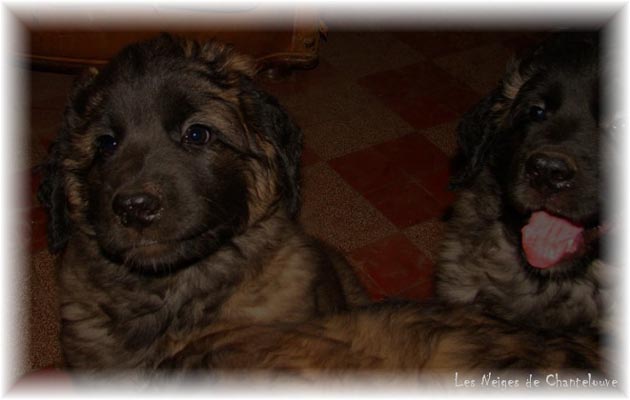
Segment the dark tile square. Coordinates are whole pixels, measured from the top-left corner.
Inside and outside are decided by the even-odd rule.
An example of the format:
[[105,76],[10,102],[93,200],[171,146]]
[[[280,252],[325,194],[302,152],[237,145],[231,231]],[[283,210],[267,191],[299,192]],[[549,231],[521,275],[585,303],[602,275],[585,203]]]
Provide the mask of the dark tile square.
[[422,186],[415,182],[409,180],[405,182],[380,188],[364,195],[368,201],[384,215],[395,225],[399,228],[405,228],[440,215],[441,211],[441,207]]
[[404,170],[392,160],[381,154],[372,147],[367,149],[352,153],[329,161],[332,168],[344,178],[354,189],[363,194],[369,193],[385,186],[402,183],[407,179]]
[[424,61],[400,68],[375,73],[358,80],[359,84],[366,88],[386,105],[399,114],[410,124],[419,129],[433,126],[459,118],[462,113],[466,111],[479,100],[480,95],[471,88],[460,82],[446,71],[429,61]]
[[320,159],[318,155],[308,147],[303,147],[301,158],[301,162],[303,167],[306,167],[316,163],[320,161]]
[[459,114],[435,98],[418,94],[414,95],[409,94],[405,96],[395,97],[385,100],[385,104],[391,109],[397,113],[408,123],[416,129],[423,129],[433,127],[457,119]]
[[370,276],[375,283],[388,296],[394,295],[414,287],[420,282],[424,282],[431,271],[431,264],[428,258],[419,250],[400,232],[379,241],[353,251],[350,256],[351,260]]
[[504,33],[493,32],[455,31],[450,32],[438,31],[411,32],[399,32],[396,34],[399,39],[426,57],[431,58],[439,57],[444,55],[478,46],[490,42],[500,40]]
[[449,167],[449,159],[441,150],[425,137],[419,134],[410,134],[394,140],[383,143],[374,147],[378,152],[391,160],[396,160],[396,163],[406,172],[416,178],[421,178],[430,176]]
[[397,298],[408,299],[420,301],[431,299],[434,295],[434,287],[432,279],[425,279],[424,281],[418,284],[411,288],[404,290],[396,295]]
[[450,170],[447,168],[443,168],[431,173],[419,177],[418,181],[423,188],[429,192],[439,205],[442,212],[445,212],[452,205],[456,198],[456,196],[454,192],[448,189],[448,185],[450,177]]
[[454,82],[453,78],[446,72],[431,62],[427,61],[423,61],[395,69],[380,71],[362,78],[358,80],[358,83],[369,90],[373,94],[384,99],[391,99],[409,94],[428,95],[443,88],[445,84]]
[[30,215],[30,221],[31,233],[30,242],[31,252],[37,252],[42,250],[46,248],[47,243],[46,228],[46,213],[43,207],[35,207],[31,208]]

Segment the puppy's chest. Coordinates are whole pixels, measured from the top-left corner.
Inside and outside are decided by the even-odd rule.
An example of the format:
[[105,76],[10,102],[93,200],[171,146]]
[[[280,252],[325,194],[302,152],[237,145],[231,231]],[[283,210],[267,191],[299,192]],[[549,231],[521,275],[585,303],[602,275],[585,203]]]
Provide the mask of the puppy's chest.
[[168,283],[160,283],[121,278],[112,272],[110,279],[95,279],[81,269],[77,271],[76,264],[62,267],[61,276],[62,302],[62,346],[69,366],[82,369],[137,368],[151,368],[170,352],[172,343],[188,340],[209,325],[216,318],[219,304],[227,297],[231,290],[229,285],[220,285],[220,281],[200,277],[196,280],[189,279]]
[[286,257],[279,256],[268,262],[258,274],[246,277],[220,307],[218,314],[218,319],[234,320],[243,320],[255,322],[299,322],[314,314],[315,308],[312,286],[314,272],[311,267],[313,261],[304,259],[300,256]]
[[523,266],[513,239],[507,236],[503,225],[499,221],[490,224],[477,226],[475,231],[459,229],[459,226],[452,227],[451,235],[445,243],[439,273],[443,278],[440,289],[440,295],[457,302],[478,304],[482,308],[509,320],[514,320],[541,327],[571,326],[595,323],[601,314],[601,305],[598,281],[594,268],[585,277],[563,281],[554,281],[542,282],[529,274]]
[[264,265],[259,272],[226,279],[226,269],[217,268],[216,274],[192,275],[167,283],[161,283],[131,279],[123,273],[112,272],[95,277],[72,262],[62,268],[61,275],[63,302],[62,312],[64,336],[62,342],[67,360],[72,367],[92,369],[117,368],[153,368],[162,360],[211,330],[214,324],[222,320],[242,320],[258,322],[300,321],[314,314],[314,302],[312,295],[313,261],[304,256],[285,256],[280,254]]

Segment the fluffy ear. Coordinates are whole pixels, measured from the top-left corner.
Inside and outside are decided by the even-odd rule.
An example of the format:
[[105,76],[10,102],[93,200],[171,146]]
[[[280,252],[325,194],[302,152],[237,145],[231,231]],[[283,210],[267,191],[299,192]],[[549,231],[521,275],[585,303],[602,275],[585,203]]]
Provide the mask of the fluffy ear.
[[38,199],[40,203],[46,210],[48,219],[47,224],[47,236],[49,251],[54,254],[63,250],[68,240],[70,231],[70,222],[67,209],[66,195],[64,188],[63,176],[60,166],[60,161],[59,142],[54,142],[50,149],[48,161],[39,168],[43,175],[43,179],[38,189]]
[[301,194],[300,190],[301,182],[300,167],[303,138],[301,130],[291,119],[288,114],[275,98],[265,92],[255,89],[251,89],[248,108],[249,118],[255,126],[256,131],[263,135],[274,147],[277,156],[277,162],[280,167],[282,198],[291,218],[297,216],[301,203]]
[[208,71],[212,71],[212,79],[215,83],[222,82],[227,86],[239,87],[240,91],[243,110],[246,115],[246,123],[252,127],[254,132],[264,136],[267,141],[273,145],[277,158],[276,163],[280,168],[280,184],[282,200],[289,214],[293,218],[297,216],[301,204],[300,193],[300,165],[302,146],[302,132],[292,120],[284,109],[274,97],[256,88],[252,80],[257,73],[257,68],[255,63],[250,57],[244,56],[233,50],[233,48],[214,41],[201,44],[193,41],[183,41],[183,45],[188,56],[199,57],[209,66]]
[[69,102],[64,113],[64,117],[61,130],[57,138],[50,147],[47,161],[38,167],[44,177],[38,189],[37,197],[40,203],[46,210],[48,219],[47,224],[47,236],[49,251],[54,254],[63,250],[69,238],[71,231],[71,221],[69,215],[64,173],[62,163],[69,138],[69,133],[77,118],[74,106],[98,73],[96,69],[90,68],[77,79],[69,97]]
[[463,116],[457,128],[457,139],[460,153],[459,156],[459,172],[450,179],[449,188],[454,189],[467,185],[476,177],[488,160],[493,148],[500,122],[498,116],[501,102],[505,100],[501,93],[501,89],[496,89],[484,98]]

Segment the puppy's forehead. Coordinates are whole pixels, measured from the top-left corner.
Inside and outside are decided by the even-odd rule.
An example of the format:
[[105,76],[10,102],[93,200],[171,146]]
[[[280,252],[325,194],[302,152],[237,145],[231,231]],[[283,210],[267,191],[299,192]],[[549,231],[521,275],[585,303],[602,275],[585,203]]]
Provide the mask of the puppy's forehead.
[[568,101],[572,100],[580,102],[598,95],[598,88],[599,76],[597,59],[591,55],[587,57],[583,56],[578,57],[548,60],[544,63],[539,62],[533,63],[529,62],[522,65],[514,80],[507,82],[504,92],[510,95],[518,101],[526,101],[543,100],[552,102],[561,100]]
[[130,70],[120,68],[114,71],[108,81],[112,83],[109,91],[111,97],[134,101],[140,103],[146,103],[161,96],[175,96],[179,99],[184,97],[190,101],[202,102],[210,97],[220,96],[223,91],[221,88],[222,84],[218,78],[213,79],[209,69],[203,65],[192,60],[158,60],[153,64],[147,65],[142,68],[137,67]]
[[230,115],[224,109],[237,107],[237,89],[226,88],[221,80],[213,77],[210,70],[191,61],[177,63],[171,61],[162,65],[149,66],[111,76],[111,84],[105,91],[106,110],[110,113],[110,118],[124,125],[142,125],[149,121],[159,122],[168,130],[175,128],[193,114],[202,111],[212,114],[220,114],[226,117]]

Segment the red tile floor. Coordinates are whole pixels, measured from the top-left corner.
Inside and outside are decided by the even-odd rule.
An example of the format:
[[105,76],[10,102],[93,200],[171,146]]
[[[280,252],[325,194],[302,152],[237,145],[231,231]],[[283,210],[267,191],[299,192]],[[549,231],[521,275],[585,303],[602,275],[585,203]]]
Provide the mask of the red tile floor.
[[[424,299],[432,295],[432,275],[443,227],[442,216],[454,199],[454,195],[446,190],[450,159],[455,153],[455,129],[459,116],[497,84],[510,57],[524,47],[539,40],[541,35],[535,33],[449,32],[338,32],[333,29],[321,47],[320,63],[315,69],[296,72],[281,81],[263,83],[264,87],[279,98],[305,132],[303,163],[304,200],[301,219],[307,231],[333,244],[345,253],[375,300],[390,297]],[[31,331],[41,333],[31,339],[30,368],[54,364],[59,357],[55,342],[57,330],[54,303],[54,275],[50,259],[45,250],[44,215],[34,199],[32,213],[32,295]],[[62,109],[72,76],[34,72],[31,76],[31,124],[32,166],[42,161],[47,146],[58,129]],[[40,178],[34,170],[31,174],[33,192]]]
[[322,47],[320,64],[315,70],[295,73],[287,82],[267,86],[287,107],[305,131],[305,157],[304,161],[305,197],[302,221],[308,231],[330,242],[344,251],[374,298],[395,297],[421,299],[431,296],[433,267],[443,229],[442,217],[454,200],[454,194],[446,190],[451,159],[456,150],[455,127],[460,116],[496,85],[511,57],[541,38],[539,33],[493,32],[332,32]]

